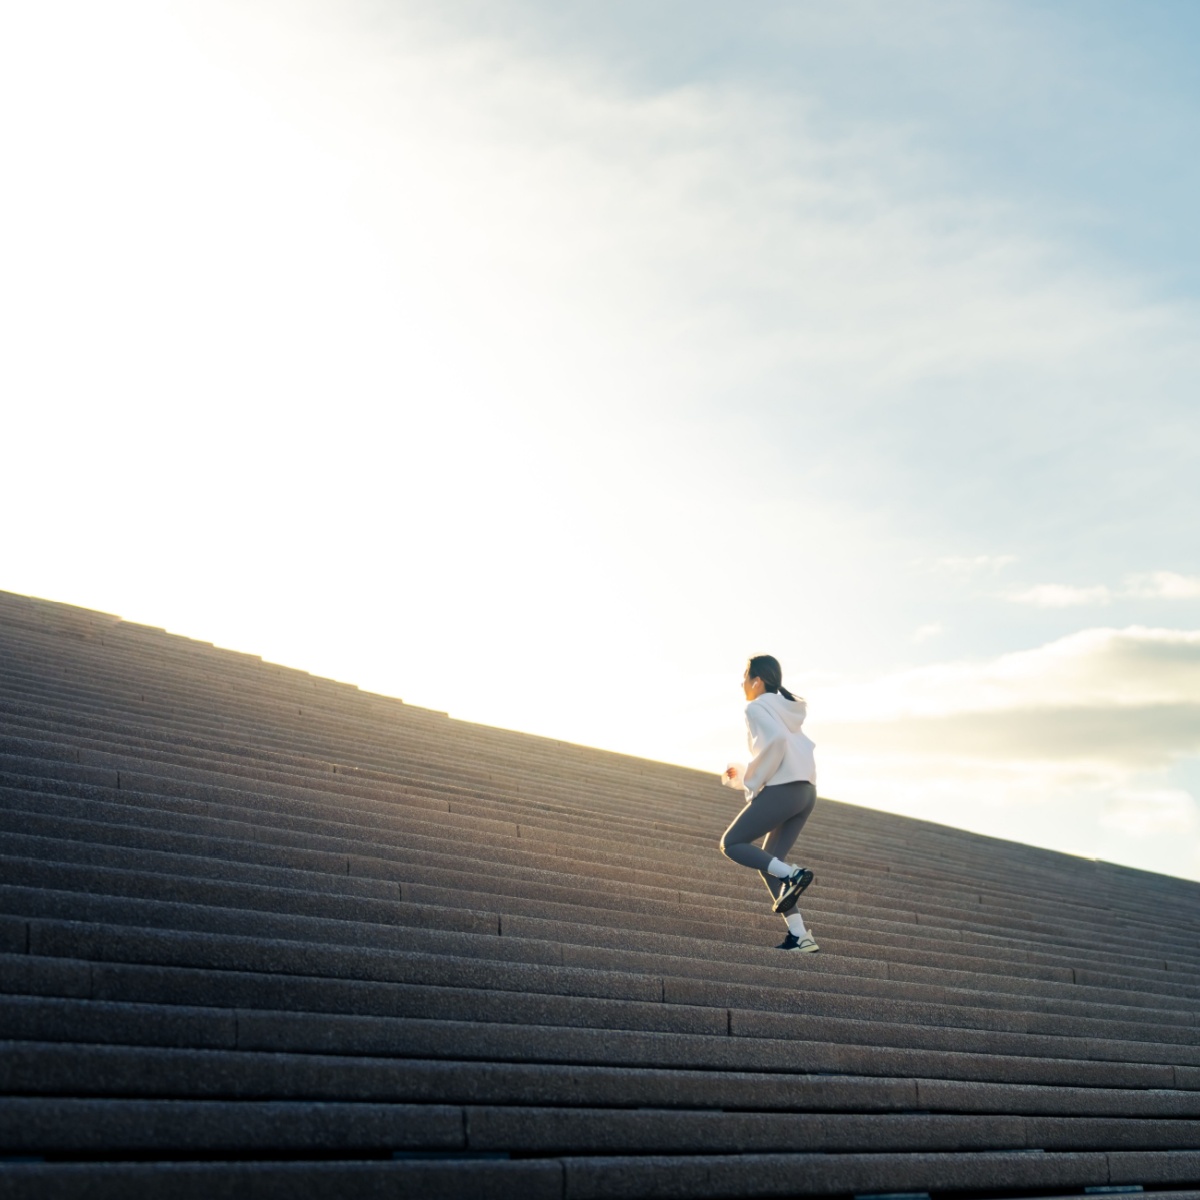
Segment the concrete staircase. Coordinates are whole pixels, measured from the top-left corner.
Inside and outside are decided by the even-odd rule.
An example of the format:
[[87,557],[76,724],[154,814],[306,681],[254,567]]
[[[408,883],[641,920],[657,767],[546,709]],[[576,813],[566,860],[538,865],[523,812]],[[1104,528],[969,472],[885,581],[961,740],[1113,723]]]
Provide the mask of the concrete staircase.
[[803,908],[823,952],[787,957],[771,948],[784,932],[756,875],[722,859],[716,841],[739,802],[710,775],[476,725],[94,612],[0,594],[0,1197],[430,1197],[859,1196],[891,1192],[999,1198],[1139,1190],[1200,1198],[1200,886],[821,800],[797,856],[817,874]]

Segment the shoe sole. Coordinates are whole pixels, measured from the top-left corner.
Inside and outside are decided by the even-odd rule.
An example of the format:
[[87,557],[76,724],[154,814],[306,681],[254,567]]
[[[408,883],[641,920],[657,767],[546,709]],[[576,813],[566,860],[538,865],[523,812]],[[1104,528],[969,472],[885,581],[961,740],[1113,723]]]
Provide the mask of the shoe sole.
[[776,913],[785,913],[794,908],[799,897],[813,881],[814,877],[812,872],[806,870],[798,883],[786,889],[780,895],[775,901],[771,910]]

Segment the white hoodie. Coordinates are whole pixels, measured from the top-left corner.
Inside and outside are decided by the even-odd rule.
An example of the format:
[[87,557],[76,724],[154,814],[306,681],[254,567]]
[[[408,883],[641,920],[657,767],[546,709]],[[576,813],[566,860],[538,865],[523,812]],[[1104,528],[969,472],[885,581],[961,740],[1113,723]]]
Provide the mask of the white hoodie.
[[743,786],[747,800],[753,799],[765,786],[805,780],[816,785],[815,743],[801,730],[807,711],[804,699],[788,700],[780,694],[766,692],[748,704],[745,709],[748,748],[753,758],[747,766],[738,770],[737,777],[730,781],[730,786]]

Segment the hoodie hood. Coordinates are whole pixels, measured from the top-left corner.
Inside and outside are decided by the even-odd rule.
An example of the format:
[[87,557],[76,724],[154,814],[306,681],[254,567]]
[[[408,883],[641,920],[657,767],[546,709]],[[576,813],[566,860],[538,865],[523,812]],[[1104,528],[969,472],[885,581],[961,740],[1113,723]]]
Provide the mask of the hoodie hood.
[[807,708],[804,698],[789,700],[780,694],[766,692],[751,702],[769,709],[789,732],[799,732],[806,718]]

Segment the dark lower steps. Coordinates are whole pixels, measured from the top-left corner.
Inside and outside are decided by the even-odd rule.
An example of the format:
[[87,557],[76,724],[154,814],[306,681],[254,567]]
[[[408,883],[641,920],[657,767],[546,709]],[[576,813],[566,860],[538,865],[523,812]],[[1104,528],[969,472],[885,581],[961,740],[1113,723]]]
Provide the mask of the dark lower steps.
[[[203,1006],[188,1002],[186,989],[177,1003],[36,996],[0,996],[0,1036],[12,1040],[347,1055],[650,1068],[677,1068],[715,1072],[807,1073],[1043,1085],[1101,1089],[1200,1090],[1200,1068],[1132,1061],[1035,1056],[1036,1044],[1013,1043],[1008,1054],[998,1050],[887,1046],[832,1042],[818,1035],[815,1039],[782,1022],[765,1022],[752,1013],[707,1014],[709,1021],[690,1030],[664,1029],[653,1019],[666,1013],[623,1005],[547,1005],[542,998],[430,989],[413,997],[429,1015],[377,1015]],[[673,1026],[689,1024],[686,1010],[669,1014]],[[620,1028],[618,1023],[635,1024],[640,1016],[646,1028]],[[870,1027],[858,1028],[869,1039]],[[713,1017],[724,1016],[723,1029]]]
[[[967,1152],[956,1153],[780,1154],[585,1156],[533,1160],[456,1157],[330,1162],[211,1162],[0,1164],[0,1198],[12,1200],[123,1200],[130,1195],[209,1200],[215,1196],[237,1200],[324,1200],[335,1195],[367,1200],[421,1197],[425,1200],[460,1200],[464,1197],[504,1200],[723,1200],[734,1197],[844,1197],[929,1193],[946,1200],[966,1195],[1019,1193],[1023,1198],[1060,1195],[1065,1188],[1080,1196],[1084,1188],[1155,1187],[1196,1178],[1200,1171],[1199,1152]],[[1200,1191],[1162,1192],[1179,1200],[1194,1200]]]
[[397,1150],[495,1152],[530,1155],[758,1153],[1012,1150],[1187,1150],[1200,1144],[1200,1121],[1183,1118],[1164,1119],[896,1113],[770,1112],[566,1107],[255,1100],[100,1099],[11,1096],[0,1105],[0,1153],[110,1155],[153,1151],[169,1158],[198,1153],[389,1153]]
[[[518,1012],[530,1023],[593,1024],[601,1027],[759,1036],[796,1036],[827,1041],[1165,1064],[1200,1067],[1200,1045],[1184,1031],[1082,1020],[1055,1035],[1057,1021],[1029,1015],[1005,1029],[987,1012],[893,1003],[876,1007],[905,1014],[910,1023],[882,1020],[850,998],[836,997],[818,1013],[798,1011],[794,998],[782,993],[773,1012],[754,1002],[753,988],[742,991],[696,981],[629,975],[620,972],[399,953],[381,957],[392,978],[370,980],[214,966],[199,966],[24,955],[0,955],[0,988],[10,992],[137,1002],[216,1004],[235,1007],[430,1017],[454,1014],[461,1020],[509,1020]],[[176,934],[175,949],[192,962],[202,955],[190,939]],[[281,942],[275,951],[303,955],[303,948]],[[1155,1040],[1152,1034],[1174,1034],[1173,1041]]]
[[[1200,1112],[1200,1090],[1028,1086],[948,1080],[779,1072],[689,1070],[522,1062],[448,1061],[390,1056],[386,1058],[238,1050],[184,1050],[159,1047],[0,1041],[0,1086],[10,1096],[157,1097],[172,1099],[274,1098],[311,1101],[431,1103],[705,1110],[790,1113],[873,1112],[1129,1118],[1133,1124],[1164,1118],[1164,1131],[1140,1133],[1139,1137],[1194,1137]],[[454,1055],[454,1039],[446,1038],[445,1054]]]

